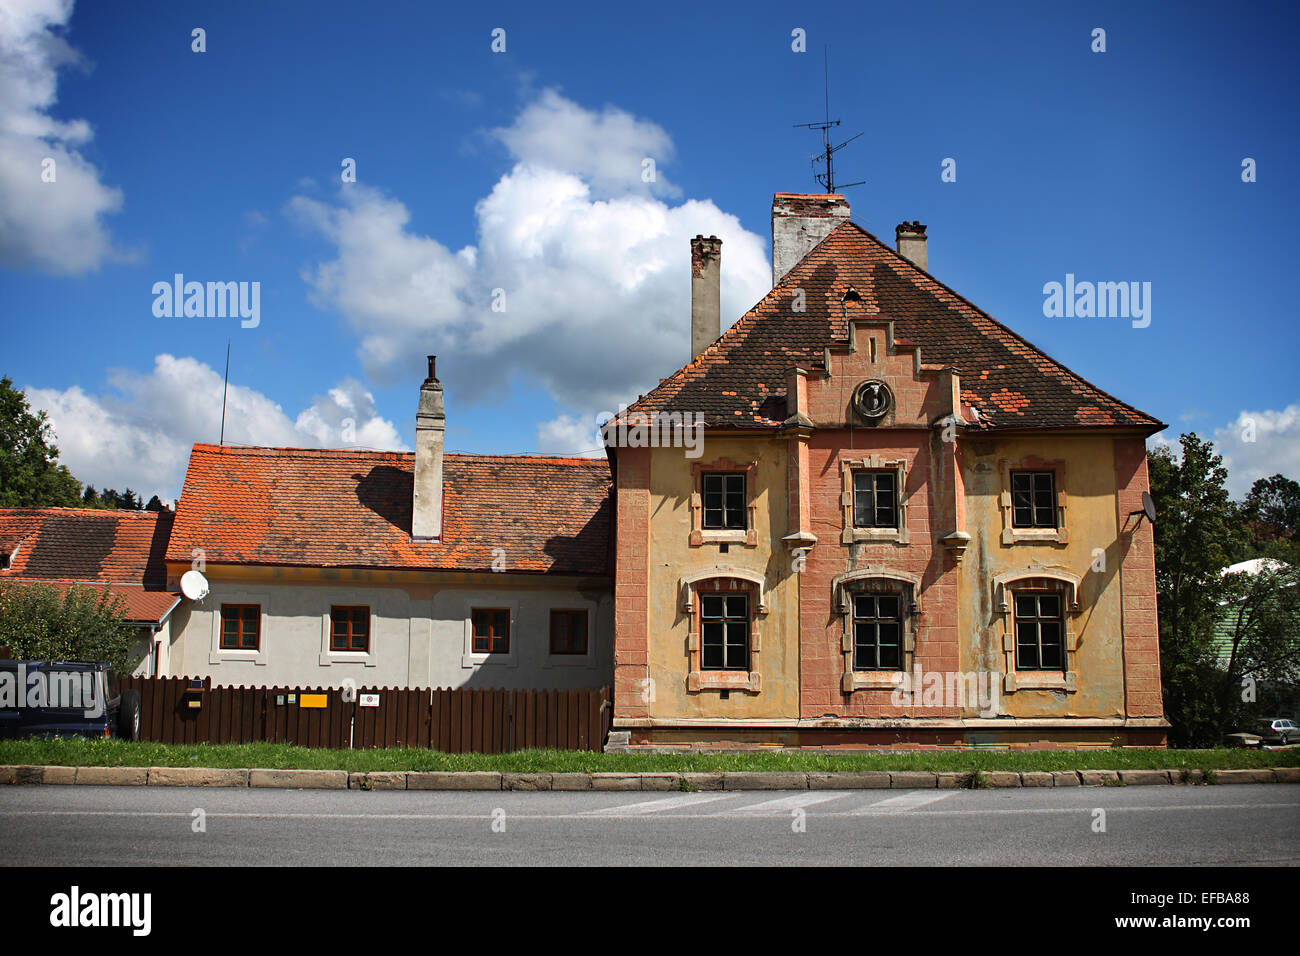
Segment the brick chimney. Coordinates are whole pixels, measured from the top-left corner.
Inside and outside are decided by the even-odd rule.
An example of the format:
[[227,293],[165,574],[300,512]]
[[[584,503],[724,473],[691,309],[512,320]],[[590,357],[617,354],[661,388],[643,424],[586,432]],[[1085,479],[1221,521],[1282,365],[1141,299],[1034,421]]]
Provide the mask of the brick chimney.
[[421,386],[416,422],[415,464],[412,521],[412,538],[419,540],[440,539],[442,528],[443,490],[443,471],[445,416],[443,390],[435,371],[436,356],[428,356],[428,376]]
[[928,272],[928,267],[926,226],[918,221],[900,223],[896,228],[896,246],[897,252],[922,270]]
[[705,237],[698,235],[691,241],[691,358],[695,358],[720,335],[720,261],[722,241],[715,236]]
[[801,194],[775,193],[772,208],[772,240],[773,286],[777,285],[785,275],[837,226],[849,217],[849,205],[842,194]]

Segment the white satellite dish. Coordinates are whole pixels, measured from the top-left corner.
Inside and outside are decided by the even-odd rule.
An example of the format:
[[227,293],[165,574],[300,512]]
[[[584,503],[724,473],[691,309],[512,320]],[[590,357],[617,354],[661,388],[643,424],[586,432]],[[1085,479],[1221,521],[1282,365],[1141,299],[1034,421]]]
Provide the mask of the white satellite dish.
[[209,585],[203,574],[196,570],[191,570],[182,575],[180,582],[181,593],[187,598],[194,601],[201,601],[209,592]]

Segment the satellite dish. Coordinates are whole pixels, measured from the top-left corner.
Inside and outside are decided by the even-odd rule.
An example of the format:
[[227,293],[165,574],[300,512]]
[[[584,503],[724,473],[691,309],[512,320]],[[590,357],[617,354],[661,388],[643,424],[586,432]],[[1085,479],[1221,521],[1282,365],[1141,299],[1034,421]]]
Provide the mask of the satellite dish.
[[180,582],[181,593],[187,598],[194,601],[201,601],[209,592],[209,585],[203,574],[196,570],[191,570],[182,575]]
[[1142,509],[1128,513],[1130,517],[1137,516],[1138,520],[1134,527],[1134,531],[1144,517],[1154,525],[1156,520],[1156,510],[1154,501],[1148,491],[1141,494]]

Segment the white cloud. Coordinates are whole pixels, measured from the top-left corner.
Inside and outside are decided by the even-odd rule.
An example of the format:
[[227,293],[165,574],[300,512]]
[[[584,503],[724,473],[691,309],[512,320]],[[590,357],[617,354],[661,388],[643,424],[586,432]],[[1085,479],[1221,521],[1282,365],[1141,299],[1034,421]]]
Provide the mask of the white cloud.
[[511,126],[491,131],[510,151],[516,161],[575,174],[589,184],[594,195],[604,198],[631,192],[679,197],[681,190],[663,177],[660,167],[672,161],[676,149],[666,131],[655,123],[641,120],[624,111],[609,105],[599,112],[583,108],[549,88],[521,111]]
[[[478,244],[455,251],[408,228],[410,213],[398,199],[352,184],[332,204],[298,195],[288,204],[291,215],[335,244],[336,256],[303,274],[314,303],[339,310],[361,337],[360,355],[368,377],[395,382],[419,379],[424,354],[439,354],[439,375],[458,402],[486,402],[503,398],[516,380],[543,386],[564,410],[590,419],[643,392],[688,361],[690,313],[689,238],[699,233],[723,238],[722,307],[724,326],[735,320],[771,288],[766,241],[709,201],[690,200],[673,207],[645,190],[619,189],[614,172],[627,158],[668,140],[659,128],[616,111],[591,112],[549,92],[521,113],[520,120],[503,135],[519,161],[476,206]],[[558,117],[583,148],[573,150],[543,131],[536,115]],[[494,289],[504,292],[505,311],[493,311]]]
[[[77,150],[92,140],[92,129],[85,119],[57,120],[49,112],[57,101],[57,73],[61,67],[82,65],[81,56],[60,36],[72,13],[72,0],[0,0],[0,265],[59,274],[77,274],[97,268],[107,258],[118,255],[101,218],[122,208],[122,191],[102,184],[99,171]],[[45,160],[54,160],[54,182],[42,181]]]
[[541,422],[537,425],[538,441],[538,451],[543,454],[582,457],[602,457],[606,454],[595,418],[572,415],[561,415],[548,421]]
[[[97,487],[131,488],[147,498],[154,493],[169,501],[179,495],[192,443],[217,441],[221,435],[222,375],[192,357],[156,356],[154,368],[146,374],[118,372],[109,377],[114,394],[91,396],[76,385],[63,391],[27,387],[24,391],[33,408],[46,410],[54,429],[61,460],[79,480]],[[378,417],[373,397],[355,380],[345,379],[292,419],[272,400],[252,389],[232,383],[226,401],[225,439],[228,444],[303,447],[338,447],[348,445],[396,450],[405,448],[393,423]]]
[[1300,479],[1300,405],[1292,404],[1282,410],[1242,411],[1233,423],[1215,430],[1213,437],[1216,450],[1222,457],[1229,470],[1228,489],[1235,498],[1242,498],[1257,479],[1280,473],[1293,479]]

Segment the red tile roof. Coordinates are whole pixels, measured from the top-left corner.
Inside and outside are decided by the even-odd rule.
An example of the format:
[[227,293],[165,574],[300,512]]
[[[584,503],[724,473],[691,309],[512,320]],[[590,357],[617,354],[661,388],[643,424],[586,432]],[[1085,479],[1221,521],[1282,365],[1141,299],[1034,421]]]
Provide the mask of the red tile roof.
[[610,471],[606,459],[450,454],[444,460],[444,532],[441,542],[414,542],[410,539],[414,456],[408,453],[278,448],[245,448],[196,444],[193,449],[166,560],[190,563],[193,549],[202,548],[208,564],[491,571],[496,549],[502,550],[507,572],[605,576],[609,575]]
[[122,598],[128,621],[160,622],[177,602],[178,595],[167,592],[164,556],[174,516],[169,512],[158,512],[72,508],[0,508],[0,552],[12,558],[10,567],[0,572],[0,579],[23,583],[46,583],[63,590],[75,584],[104,587]]
[[[983,428],[1121,427],[1157,431],[1163,423],[1115,398],[1076,375],[851,221],[844,221],[816,246],[769,294],[686,367],[666,380],[624,412],[701,412],[707,424],[743,428],[772,428],[786,420],[785,372],[793,366],[822,368],[826,345],[847,342],[848,325],[841,301],[851,287],[861,296],[862,311],[894,319],[896,342],[919,346],[921,361],[928,365],[952,365],[961,373],[962,401],[980,409]],[[806,312],[792,312],[792,289],[804,289]]]
[[114,597],[119,598],[125,621],[137,624],[158,624],[165,620],[182,597],[178,592],[148,589],[137,585],[88,581],[74,581],[33,578],[10,578],[5,575],[4,580],[23,585],[42,585],[54,587],[61,593],[72,587],[88,588],[98,592],[107,589]]

